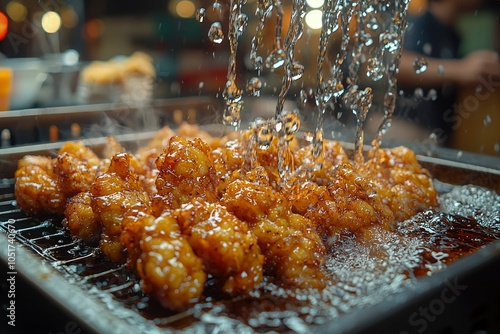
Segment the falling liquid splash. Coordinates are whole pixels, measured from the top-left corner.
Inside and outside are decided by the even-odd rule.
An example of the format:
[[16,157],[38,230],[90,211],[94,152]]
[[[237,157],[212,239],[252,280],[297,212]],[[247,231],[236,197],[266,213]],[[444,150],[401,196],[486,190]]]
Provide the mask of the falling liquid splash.
[[[382,122],[379,127],[378,132],[372,143],[373,149],[377,151],[380,147],[382,142],[382,137],[387,131],[391,124],[392,117],[395,109],[395,103],[397,92],[397,75],[402,51],[402,47],[404,39],[404,32],[407,26],[406,15],[409,3],[409,0],[396,0],[394,4],[395,7],[393,19],[386,34],[388,37],[383,42],[385,50],[389,52],[393,55],[388,64],[386,70],[388,81],[388,88],[384,98],[383,108],[384,112],[384,116]],[[381,34],[381,40],[383,39]]]
[[[389,85],[383,100],[384,118],[372,143],[373,149],[380,148],[383,134],[389,129],[394,111],[397,92],[397,75],[406,24],[406,16],[409,0],[378,1],[336,0],[325,0],[323,6],[322,25],[319,37],[316,70],[316,89],[309,92],[316,104],[315,131],[310,135],[312,159],[307,168],[311,171],[321,169],[324,157],[324,117],[329,107],[334,114],[336,106],[340,103],[350,109],[356,117],[355,161],[358,166],[364,162],[362,151],[364,139],[363,127],[372,104],[373,94],[371,87],[360,87],[360,76],[364,68],[366,76],[374,82],[386,78]],[[290,23],[283,39],[284,5],[281,0],[257,0],[255,13],[257,23],[255,33],[251,40],[250,61],[257,74],[246,83],[246,91],[252,96],[260,96],[262,85],[261,72],[265,70],[276,73],[277,68],[284,68],[273,119],[266,120],[260,119],[252,123],[253,135],[252,144],[261,149],[267,149],[274,137],[278,137],[278,173],[284,185],[294,171],[289,145],[301,125],[298,111],[285,110],[284,106],[293,82],[302,79],[305,68],[296,57],[295,47],[303,32],[306,7],[305,0],[293,0]],[[230,48],[230,53],[227,78],[223,94],[226,106],[224,112],[224,123],[238,129],[243,108],[242,90],[236,84],[236,53],[238,46],[238,38],[243,34],[248,23],[248,19],[242,10],[246,0],[231,0],[229,6],[229,27],[227,37]],[[264,26],[274,19],[273,45],[264,61],[258,53],[263,41]],[[340,29],[340,51],[331,59],[327,59],[332,33]],[[215,43],[220,43],[224,37],[221,27],[216,26],[213,30],[211,40]],[[298,101],[303,105],[307,102],[307,93],[302,89]],[[423,72],[426,68],[425,59],[417,61],[418,71]],[[221,8],[215,2],[213,9]],[[256,158],[252,152],[250,159]],[[343,66],[349,60],[348,66]]]
[[223,119],[224,124],[232,126],[236,130],[238,130],[240,125],[241,113],[243,109],[242,90],[236,85],[236,54],[238,47],[238,38],[246,27],[247,21],[241,10],[245,0],[230,0],[230,6],[228,39],[230,47],[230,54],[227,77],[226,85],[223,92],[223,96],[226,102],[226,106]]

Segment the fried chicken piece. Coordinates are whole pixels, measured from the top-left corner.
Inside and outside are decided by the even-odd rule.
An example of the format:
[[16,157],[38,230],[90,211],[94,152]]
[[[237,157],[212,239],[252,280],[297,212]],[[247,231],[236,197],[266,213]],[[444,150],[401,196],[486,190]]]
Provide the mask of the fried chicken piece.
[[150,293],[166,308],[174,310],[182,310],[197,302],[202,293],[207,276],[203,270],[202,260],[196,255],[187,240],[182,235],[178,224],[174,217],[165,215],[156,218],[139,210],[134,214],[129,214],[123,221],[122,234],[121,239],[129,251],[133,254],[129,263],[136,268],[141,278],[142,287],[145,292]]
[[370,179],[376,190],[379,198],[383,200],[389,206],[393,213],[396,221],[403,221],[427,209],[438,206],[437,197],[437,193],[432,182],[432,178],[427,170],[421,167],[413,151],[405,147],[398,147],[391,149],[381,149],[374,153],[373,157],[364,164],[361,173],[368,179]]
[[219,204],[200,201],[184,204],[180,209],[173,211],[170,215],[176,218],[182,231],[198,256],[202,258],[206,271],[210,274],[222,281],[222,291],[234,296],[248,293],[252,289],[262,280],[264,258],[261,254],[256,237],[249,229],[246,223],[227,211],[227,209]]
[[55,163],[54,159],[43,157],[27,156],[19,161],[19,167],[15,174],[15,185],[14,192],[17,203],[22,210],[29,216],[42,216],[47,215],[62,216],[66,205],[67,197],[62,190],[58,181],[57,175],[54,174],[53,167]]
[[192,198],[197,198],[212,202],[217,201],[217,179],[213,162],[211,155],[211,150],[209,146],[199,139],[190,140],[177,136],[173,136],[161,156],[157,159],[156,164],[159,171],[156,181],[156,186],[159,194],[163,196],[169,197],[175,207],[180,207],[181,204],[190,202]]
[[124,248],[120,241],[121,227],[121,223],[127,211],[136,206],[145,205],[150,202],[148,194],[142,186],[134,167],[135,156],[125,153],[113,156],[108,171],[97,177],[90,189],[92,210],[96,215],[97,219],[102,225],[102,233],[100,243],[100,247],[103,253],[114,262],[123,262],[125,258]]
[[323,288],[326,283],[326,278],[322,268],[325,262],[326,250],[319,236],[314,230],[310,220],[299,215],[291,213],[291,206],[283,196],[275,191],[271,187],[240,180],[236,180],[228,186],[221,202],[233,214],[240,219],[247,222],[258,239],[258,243],[265,258],[264,268],[266,273],[279,279],[286,284],[303,288]]
[[[358,234],[365,229],[375,226],[379,226],[385,229],[391,229],[394,222],[394,215],[388,206],[384,204],[381,197],[377,195],[376,189],[371,185],[370,180],[362,177],[357,174],[352,165],[346,164],[339,167],[334,179],[326,188],[327,196],[320,187],[321,194],[318,199],[315,206],[308,208],[304,215],[315,222],[317,231],[325,238],[333,237],[333,236],[347,232]],[[296,198],[305,196],[299,192]]]
[[55,162],[53,158],[45,156],[26,155],[21,159],[18,162],[18,169],[29,166],[37,166],[48,172],[52,172],[54,167],[54,162]]
[[56,159],[55,169],[55,173],[58,177],[58,181],[63,192],[69,197],[71,197],[81,192],[89,190],[90,186],[97,176],[101,171],[101,161],[93,151],[87,147],[80,141],[76,141],[74,142],[68,142],[64,143],[60,150]]
[[94,244],[99,240],[102,229],[101,225],[92,209],[91,202],[92,200],[90,192],[82,192],[71,198],[67,205],[64,213],[66,218],[62,222],[63,226],[67,226],[71,234],[78,237],[83,241],[89,244]]
[[106,140],[106,144],[103,150],[102,156],[106,159],[110,159],[115,155],[121,153],[125,153],[126,151],[124,147],[116,140],[116,137],[112,136],[107,136]]
[[241,146],[239,141],[234,140],[228,142],[223,146],[217,148],[212,151],[212,157],[218,181],[217,190],[218,197],[221,197],[225,190],[228,184],[235,180],[237,177],[234,172],[241,169],[244,163],[244,157]]

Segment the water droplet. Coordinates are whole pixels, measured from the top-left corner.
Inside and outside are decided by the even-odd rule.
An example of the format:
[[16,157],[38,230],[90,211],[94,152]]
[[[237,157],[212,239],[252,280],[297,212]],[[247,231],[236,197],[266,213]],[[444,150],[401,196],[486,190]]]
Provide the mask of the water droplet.
[[282,121],[283,122],[284,138],[286,141],[290,141],[294,138],[294,134],[299,130],[300,126],[300,120],[297,114],[298,113],[292,112],[294,113],[288,113],[283,116]]
[[303,106],[304,105],[306,104],[308,99],[308,95],[306,91],[302,89],[300,92],[299,99],[300,97],[300,102]]
[[267,122],[260,124],[257,129],[257,143],[260,149],[268,149],[270,146],[272,142],[274,136],[273,136],[270,124]]
[[491,116],[488,114],[483,121],[485,127],[489,126],[492,122]]
[[418,87],[414,90],[414,95],[417,100],[420,100],[424,98],[424,92],[422,88]]
[[223,41],[224,37],[223,30],[222,32],[222,27],[220,22],[214,22],[211,26],[209,30],[208,35],[209,39],[214,43],[219,44]]
[[426,71],[428,66],[427,61],[425,58],[421,57],[417,57],[414,61],[413,64],[413,68],[414,68],[416,73],[418,74],[422,73]]
[[201,89],[204,87],[204,82],[200,82],[198,88]]
[[224,15],[224,11],[225,11],[224,5],[218,2],[214,2],[212,5],[212,8],[214,12],[218,15],[219,19],[222,19]]
[[366,24],[367,28],[368,28],[374,31],[378,29],[380,25],[376,17],[372,15],[372,16],[369,17]]
[[241,112],[243,108],[243,101],[240,101],[236,102],[227,102],[226,108],[223,119],[223,124],[232,126],[236,128],[239,127],[240,119]]
[[383,45],[384,49],[393,54],[398,50],[400,45],[400,41],[399,36],[395,33],[389,31],[385,31],[385,32],[380,34],[379,38],[379,42]]
[[360,42],[366,46],[371,46],[373,43],[374,42],[372,36],[366,32],[362,31],[358,38]]
[[248,18],[246,14],[242,13],[237,16],[235,20],[235,25],[238,37],[243,33],[246,28],[248,24]]
[[423,51],[425,55],[430,55],[432,52],[432,45],[429,43],[425,43],[423,46]]
[[303,76],[304,72],[304,66],[297,62],[294,62],[292,65],[291,74],[290,72],[291,79],[295,81],[296,80],[300,79]]
[[430,89],[428,93],[427,99],[429,100],[429,99],[433,101],[436,101],[437,99],[437,91],[434,89]]
[[461,150],[457,152],[457,158],[460,159],[463,155],[463,150],[462,152]]
[[274,70],[278,68],[284,64],[286,56],[283,50],[281,49],[274,49],[266,59],[266,67],[270,69]]
[[497,154],[500,153],[500,142],[499,144],[498,142],[494,144],[494,150]]
[[226,86],[223,92],[223,97],[226,101],[233,102],[239,102],[242,98],[242,91],[239,89],[234,81],[229,80],[226,82]]
[[438,65],[437,70],[438,74],[441,76],[445,75],[444,74],[444,66],[442,65]]
[[308,142],[312,142],[314,137],[314,134],[311,132],[305,132],[303,136],[304,140]]
[[255,77],[254,77],[250,79],[247,86],[247,90],[251,93],[252,96],[260,96],[260,92],[262,87],[262,82],[259,78]]
[[382,79],[384,75],[384,70],[383,66],[380,61],[376,58],[371,58],[366,62],[367,70],[366,75],[374,81],[377,81]]
[[196,12],[196,20],[201,23],[204,21],[206,10],[205,8],[199,8]]

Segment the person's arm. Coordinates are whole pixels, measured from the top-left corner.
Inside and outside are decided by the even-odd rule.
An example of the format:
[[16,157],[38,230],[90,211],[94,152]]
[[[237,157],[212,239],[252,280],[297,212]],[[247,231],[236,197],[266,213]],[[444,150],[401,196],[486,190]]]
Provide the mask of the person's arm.
[[[440,59],[427,57],[411,51],[405,51],[402,56],[399,69],[398,80],[399,84],[406,87],[417,87],[426,88],[439,87],[446,83],[455,83],[461,85],[470,85],[477,84],[480,77],[486,78],[490,76],[496,79],[500,77],[500,64],[498,54],[492,51],[477,51],[472,53],[461,59]],[[417,57],[421,57],[427,60],[427,70],[421,73],[417,74],[413,65],[414,62]]]

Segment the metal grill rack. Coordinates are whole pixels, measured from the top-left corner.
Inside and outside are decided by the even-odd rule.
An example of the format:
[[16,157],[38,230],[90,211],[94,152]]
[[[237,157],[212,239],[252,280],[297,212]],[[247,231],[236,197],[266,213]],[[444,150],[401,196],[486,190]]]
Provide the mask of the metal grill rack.
[[165,326],[191,314],[188,313],[174,315],[171,311],[161,308],[158,304],[143,293],[139,286],[139,278],[125,265],[118,265],[109,261],[101,254],[97,248],[87,245],[73,237],[61,225],[59,220],[50,218],[42,220],[36,218],[28,217],[17,207],[13,193],[14,179],[2,179],[0,183],[0,228],[6,235],[9,231],[9,225],[14,228],[16,235],[16,240],[24,247],[35,253],[48,263],[67,280],[73,282],[78,286],[84,289],[98,289],[107,297],[111,297],[122,306],[135,312],[145,319],[159,319],[157,322]]

